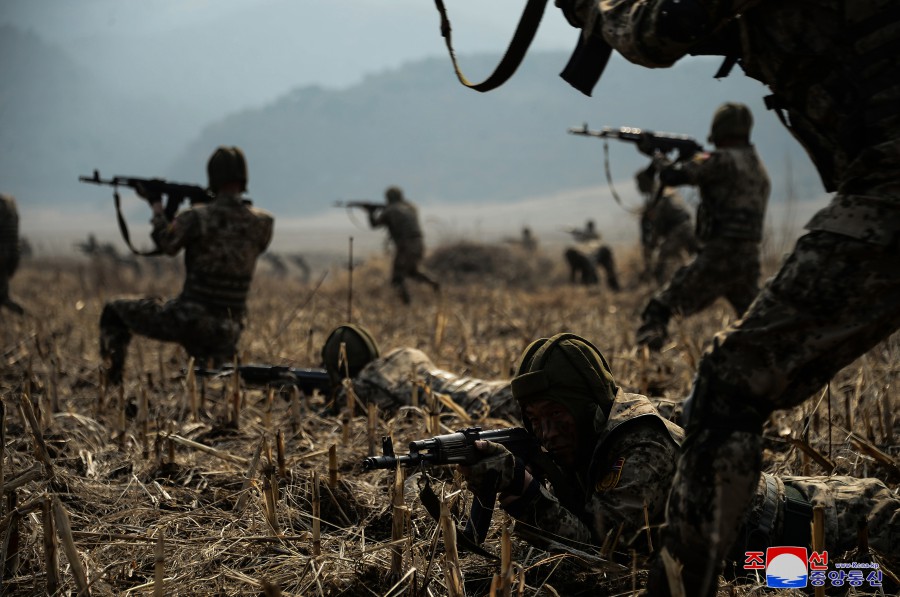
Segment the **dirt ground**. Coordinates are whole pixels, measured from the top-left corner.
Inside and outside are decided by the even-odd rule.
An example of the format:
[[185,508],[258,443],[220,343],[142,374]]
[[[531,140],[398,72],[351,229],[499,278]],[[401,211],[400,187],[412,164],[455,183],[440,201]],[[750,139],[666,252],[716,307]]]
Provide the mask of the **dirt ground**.
[[[607,562],[592,554],[551,553],[535,549],[514,535],[503,561],[461,552],[458,567],[446,559],[439,525],[424,511],[416,492],[421,473],[405,481],[402,504],[392,505],[393,472],[363,472],[360,464],[382,435],[392,435],[397,445],[436,434],[436,417],[442,434],[473,423],[423,397],[422,405],[379,415],[372,426],[359,405],[352,414],[321,395],[306,396],[236,383],[232,377],[199,380],[188,374],[188,360],[181,348],[137,337],[132,344],[123,391],[106,390],[100,381],[96,323],[105,300],[127,294],[173,296],[182,282],[176,260],[141,269],[61,258],[26,261],[12,282],[12,293],[29,311],[23,318],[0,312],[0,392],[4,413],[2,475],[5,496],[0,514],[3,595],[73,594],[84,585],[92,595],[453,595],[457,569],[467,595],[489,594],[494,576],[509,576],[512,593],[523,595],[626,595],[644,581],[644,563],[623,549]],[[488,379],[505,379],[529,341],[563,331],[579,332],[603,349],[621,388],[678,402],[687,395],[696,363],[713,334],[735,317],[725,302],[672,326],[672,341],[658,357],[633,348],[637,317],[654,288],[636,284],[636,256],[626,249],[619,254],[623,291],[569,285],[558,255],[541,255],[540,267],[528,267],[527,256],[445,285],[438,296],[426,287],[413,287],[413,305],[401,306],[387,285],[389,263],[382,256],[366,260],[353,269],[351,309],[349,272],[341,266],[315,272],[307,283],[261,271],[253,284],[248,325],[241,342],[242,362],[318,367],[320,346],[331,329],[349,319],[370,329],[383,350],[401,346],[419,347],[444,369]],[[823,474],[821,467],[791,440],[800,440],[836,463],[835,473],[879,477],[897,489],[900,421],[896,415],[900,343],[896,335],[838,374],[827,389],[794,411],[773,416],[766,429],[766,470],[786,474]],[[469,493],[460,491],[450,470],[435,470],[432,483],[456,515],[465,511]],[[498,513],[485,549],[501,556],[507,517]],[[747,585],[723,590],[723,595],[757,595],[766,590]],[[859,446],[874,446],[894,459],[893,467]],[[516,421],[486,420],[484,427],[515,425]],[[507,268],[515,268],[517,283],[511,285]]]

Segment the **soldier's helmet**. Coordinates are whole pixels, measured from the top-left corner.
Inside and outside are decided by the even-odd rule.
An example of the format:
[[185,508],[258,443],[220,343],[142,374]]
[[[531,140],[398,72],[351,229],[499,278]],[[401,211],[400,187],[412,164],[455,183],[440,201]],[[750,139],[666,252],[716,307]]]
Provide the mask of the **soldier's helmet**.
[[729,102],[720,106],[716,111],[713,117],[710,134],[708,138],[708,142],[715,143],[728,138],[749,138],[753,125],[753,116],[747,105]]
[[[321,355],[323,364],[333,385],[337,386],[348,375],[352,380],[370,362],[379,357],[380,353],[378,346],[370,332],[361,326],[350,324],[344,324],[337,327],[331,332],[322,348]],[[341,356],[341,343],[345,348],[346,362]]]
[[[549,338],[542,338],[531,343],[524,351],[511,382],[512,395],[522,408],[534,400],[545,399],[560,403],[567,408],[579,424],[579,430],[586,432],[585,437],[600,432],[606,424],[618,390],[608,364],[602,354],[591,342],[575,334],[562,333]],[[528,418],[523,416],[523,424],[527,430],[532,431]]]
[[214,152],[207,163],[207,171],[210,191],[216,193],[225,183],[236,182],[241,183],[241,191],[246,191],[248,176],[246,160],[242,151],[237,146],[220,146]]
[[403,190],[396,186],[391,186],[386,189],[385,194],[386,199],[388,203],[395,203],[403,200]]

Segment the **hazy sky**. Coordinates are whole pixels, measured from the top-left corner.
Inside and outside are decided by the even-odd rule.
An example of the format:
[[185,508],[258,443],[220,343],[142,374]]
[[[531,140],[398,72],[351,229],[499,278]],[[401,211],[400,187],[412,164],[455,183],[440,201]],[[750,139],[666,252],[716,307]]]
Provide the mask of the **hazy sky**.
[[[200,26],[223,29],[223,38],[252,44],[255,58],[262,64],[280,64],[288,54],[303,63],[291,85],[317,83],[328,85],[353,83],[368,72],[396,66],[407,61],[446,53],[439,32],[439,16],[431,0],[199,0],[3,0],[0,4],[0,21],[28,29],[65,48],[77,48],[115,39],[124,44],[153,40]],[[457,52],[503,51],[516,27],[523,4],[520,0],[447,0]],[[567,24],[559,11],[550,2],[533,47],[544,49],[571,49],[578,33]],[[334,49],[336,45],[359,49],[353,59]],[[148,59],[169,60],[164,48],[155,48]],[[269,71],[275,78],[280,72],[275,67]],[[240,30],[234,30],[233,23],[240,23]],[[110,45],[107,51],[115,52],[115,45]]]

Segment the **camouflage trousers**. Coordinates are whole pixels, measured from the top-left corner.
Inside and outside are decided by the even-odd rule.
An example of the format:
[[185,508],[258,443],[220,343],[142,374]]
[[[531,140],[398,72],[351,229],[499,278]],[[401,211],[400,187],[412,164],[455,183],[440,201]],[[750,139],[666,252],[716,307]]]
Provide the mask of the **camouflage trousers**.
[[396,244],[396,251],[392,267],[391,284],[396,288],[404,303],[409,303],[410,297],[404,281],[408,278],[431,285],[436,291],[439,287],[439,283],[419,268],[424,255],[424,246],[421,239],[415,239]]
[[719,297],[726,298],[739,316],[746,310],[758,292],[760,271],[759,245],[753,242],[718,239],[705,244],[693,261],[678,269],[670,282],[657,293],[652,301],[664,306],[672,314],[687,316],[697,313],[707,308]]
[[698,250],[698,244],[694,234],[691,222],[686,221],[669,231],[663,238],[655,253],[655,262],[652,269],[653,276],[657,283],[663,284],[669,279],[670,273],[682,264],[687,257],[695,254]]
[[[704,595],[714,588],[719,563],[734,539],[757,483],[761,468],[761,425],[773,410],[797,406],[823,387],[833,375],[900,327],[900,276],[896,266],[897,246],[883,247],[821,230],[803,236],[776,276],[765,287],[742,319],[717,335],[710,350],[702,357],[688,406],[688,436],[682,451],[667,508],[666,548],[684,564],[684,577],[689,594]],[[651,582],[651,594],[666,594],[661,590]]]
[[176,342],[183,346],[190,355],[202,363],[212,359],[215,363],[231,360],[236,352],[236,346],[243,328],[243,314],[232,316],[226,313],[214,312],[201,304],[177,298],[164,302],[157,297],[137,299],[116,299],[105,304],[100,321],[100,356],[109,363],[108,374],[111,382],[120,382],[129,343],[133,334],[168,342]]
[[[412,401],[414,381],[430,388],[433,392],[445,395],[472,417],[478,419],[488,417],[519,421],[519,407],[513,398],[508,381],[491,381],[462,376],[440,369],[420,350],[413,348],[398,348],[366,365],[353,381],[354,392],[366,403],[375,403],[383,413],[394,413],[404,406],[409,406]],[[425,391],[419,386],[418,392],[419,400],[424,403]]]

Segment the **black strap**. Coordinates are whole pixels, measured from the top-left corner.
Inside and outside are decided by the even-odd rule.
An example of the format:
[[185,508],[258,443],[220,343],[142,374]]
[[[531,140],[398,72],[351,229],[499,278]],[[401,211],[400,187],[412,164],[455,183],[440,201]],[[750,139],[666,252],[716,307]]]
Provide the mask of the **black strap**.
[[450,23],[443,0],[434,0],[441,17],[441,33],[444,38],[458,79],[465,86],[480,92],[485,92],[497,88],[508,80],[515,72],[522,61],[535,35],[544,12],[547,0],[529,0],[523,12],[512,39],[503,57],[493,72],[484,81],[477,83],[470,82],[462,72],[458,64],[452,44]]
[[138,251],[133,245],[130,239],[130,234],[124,217],[121,210],[121,201],[117,186],[114,186],[114,201],[118,225],[122,236],[126,244],[133,254],[141,256],[154,256],[162,254],[162,252],[159,248],[149,251]]
[[[423,470],[422,475],[423,482],[420,490],[419,497],[422,504],[431,517],[436,521],[440,521],[440,500],[432,488],[430,482],[430,478]],[[466,551],[477,554],[492,560],[499,560],[498,557],[492,554],[476,543],[463,530],[458,528],[457,537],[458,547]]]

